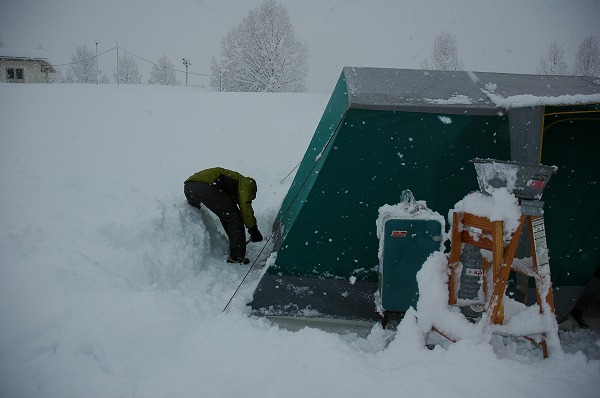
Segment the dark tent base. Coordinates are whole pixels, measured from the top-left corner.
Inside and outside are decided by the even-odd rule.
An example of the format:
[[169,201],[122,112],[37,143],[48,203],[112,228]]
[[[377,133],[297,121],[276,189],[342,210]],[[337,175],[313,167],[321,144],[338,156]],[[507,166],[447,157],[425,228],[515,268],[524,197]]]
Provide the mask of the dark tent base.
[[[287,329],[296,330],[308,325],[321,329],[339,332],[355,332],[359,334],[367,333],[374,324],[382,322],[383,320],[375,305],[375,295],[378,289],[378,283],[357,281],[353,284],[344,279],[316,278],[273,275],[264,275],[255,291],[253,300],[250,304],[253,315],[266,317]],[[559,323],[565,320],[585,288],[581,286],[563,286],[554,288],[556,317]],[[387,313],[384,322],[391,328],[402,318],[402,313]],[[532,305],[535,301],[535,289],[529,288],[526,294],[525,304]],[[521,295],[525,292],[513,291],[513,295]],[[509,285],[508,290],[515,289]]]
[[370,333],[374,325],[379,323],[386,329],[395,329],[405,313],[395,312],[387,312],[380,314],[377,310],[375,302],[378,284],[373,282],[356,281],[353,285],[346,279],[315,278],[288,276],[264,275],[255,291],[253,300],[250,304],[253,315],[265,317],[286,330],[296,331],[306,327],[310,327],[334,333],[343,334],[353,333],[365,337]]
[[369,322],[379,322],[379,315],[375,306],[375,295],[377,288],[377,282],[356,281],[353,285],[346,279],[315,278],[305,277],[270,275],[264,275],[255,291],[253,300],[250,304],[255,315],[271,317],[276,316],[289,316],[311,318],[331,318],[336,319]]

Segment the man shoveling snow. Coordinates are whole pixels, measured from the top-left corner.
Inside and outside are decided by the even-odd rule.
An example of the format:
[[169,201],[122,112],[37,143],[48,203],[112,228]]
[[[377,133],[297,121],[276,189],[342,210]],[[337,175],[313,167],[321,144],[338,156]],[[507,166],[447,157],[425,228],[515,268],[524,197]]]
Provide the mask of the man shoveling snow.
[[218,217],[229,239],[230,251],[226,262],[248,264],[250,260],[245,257],[246,251],[246,235],[244,229],[244,224],[248,231],[252,242],[262,242],[263,237],[259,230],[252,206],[252,201],[256,198],[257,185],[254,179],[244,176],[237,172],[220,167],[216,167],[200,171],[189,177],[184,183],[184,192],[189,204],[200,209],[202,203]]

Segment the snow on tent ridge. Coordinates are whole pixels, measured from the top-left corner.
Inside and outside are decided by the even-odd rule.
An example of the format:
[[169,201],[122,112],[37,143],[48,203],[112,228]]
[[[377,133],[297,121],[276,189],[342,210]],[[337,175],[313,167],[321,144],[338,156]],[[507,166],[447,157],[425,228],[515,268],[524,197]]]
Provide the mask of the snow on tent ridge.
[[428,103],[441,105],[456,104],[472,104],[473,100],[467,96],[465,95],[454,95],[448,99],[436,99],[424,98],[424,100]]
[[[505,97],[497,93],[498,85],[497,83],[490,81],[486,83],[479,89],[498,107],[506,109],[538,106],[547,105],[576,105],[594,103],[600,102],[600,80],[595,80],[589,79],[589,86],[584,91],[596,91],[593,95],[589,93],[585,94],[578,93],[562,94],[553,96],[543,95],[535,95],[528,93],[523,93],[512,95]],[[469,75],[474,83],[478,83],[479,79],[474,72],[470,72]],[[548,90],[552,87],[550,81],[548,86]],[[574,80],[578,77],[570,77]]]
[[[425,306],[436,312],[443,293],[434,288],[444,278],[437,268],[425,269],[421,275],[433,295],[408,313],[396,332],[374,325],[368,336],[340,335],[306,327],[297,332],[286,331],[263,318],[250,316],[247,305],[263,268],[254,269],[226,312],[222,310],[250,268],[224,263],[225,240],[213,216],[186,205],[182,182],[199,169],[219,165],[256,177],[259,187],[255,210],[260,227],[267,233],[292,179],[284,179],[303,155],[327,102],[327,95],[210,93],[187,87],[1,84],[0,91],[0,185],[0,384],[0,396],[57,397],[179,397],[202,396],[220,397],[393,396],[400,391],[414,397],[462,397],[483,394],[490,398],[523,396],[554,397],[568,396],[595,397],[600,389],[599,336],[591,331],[577,330],[563,334],[564,357],[542,360],[529,344],[496,338],[484,342],[471,339],[429,350],[424,346]],[[261,247],[251,244],[248,256],[258,257]]]
[[592,95],[564,95],[553,97],[548,97],[536,96],[529,94],[511,96],[506,98],[483,89],[484,92],[496,106],[506,109],[547,105],[575,105],[592,103],[596,102],[600,102],[600,94]]
[[[530,94],[523,94],[506,97],[495,93],[497,85],[493,83],[486,83],[485,88],[481,88],[482,93],[486,95],[492,103],[498,107],[506,110],[514,108],[528,107],[546,105],[576,105],[594,103],[600,102],[600,94],[583,94],[550,96],[538,96]],[[474,103],[473,99],[465,95],[460,94],[456,94],[447,99],[437,98],[424,98],[425,102],[438,105],[469,105]]]

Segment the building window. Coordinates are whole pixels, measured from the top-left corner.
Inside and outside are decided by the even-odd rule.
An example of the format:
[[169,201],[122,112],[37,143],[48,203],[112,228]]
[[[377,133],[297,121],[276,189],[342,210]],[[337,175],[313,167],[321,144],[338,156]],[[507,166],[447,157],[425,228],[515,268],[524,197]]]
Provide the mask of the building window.
[[24,79],[24,69],[22,68],[6,68],[6,76],[7,82],[22,82]]

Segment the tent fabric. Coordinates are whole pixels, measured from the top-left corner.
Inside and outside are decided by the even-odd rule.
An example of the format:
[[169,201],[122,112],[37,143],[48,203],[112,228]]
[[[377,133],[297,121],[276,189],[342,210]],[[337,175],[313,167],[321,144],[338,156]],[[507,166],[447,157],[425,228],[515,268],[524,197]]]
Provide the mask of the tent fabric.
[[558,166],[558,170],[549,183],[543,197],[550,255],[553,283],[563,285],[585,285],[600,263],[600,160],[596,153],[596,148],[600,147],[600,111],[596,110],[596,119],[575,117],[566,119],[563,123],[552,124],[544,131],[541,163]]

